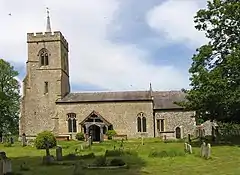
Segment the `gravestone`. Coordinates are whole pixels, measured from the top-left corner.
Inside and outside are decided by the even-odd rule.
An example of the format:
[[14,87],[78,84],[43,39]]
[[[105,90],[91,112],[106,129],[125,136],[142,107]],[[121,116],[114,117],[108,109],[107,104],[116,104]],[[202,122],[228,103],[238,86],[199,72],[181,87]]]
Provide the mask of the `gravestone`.
[[92,137],[91,135],[88,139],[88,147],[91,147],[92,143]]
[[184,143],[184,151],[187,152],[188,152],[188,144],[186,143]]
[[49,145],[50,147],[50,145],[48,141],[46,140],[45,139],[46,152],[46,156],[43,157],[43,164],[47,164],[46,165],[50,164],[54,162],[54,157],[50,155]]
[[56,159],[57,161],[61,161],[62,159],[62,147],[58,146],[56,149]]
[[191,154],[192,154],[192,147],[189,143],[188,145],[188,153]]
[[200,155],[201,157],[205,157],[206,151],[205,152],[206,148],[206,144],[207,143],[203,142],[200,149]]
[[206,147],[206,159],[209,159],[211,155],[211,146],[209,142]]
[[26,135],[24,132],[22,135],[22,145],[23,147],[27,146],[27,142]]
[[14,144],[14,140],[13,137],[10,137],[10,143],[13,144]]
[[12,171],[12,167],[11,160],[8,158],[7,157],[5,152],[4,151],[0,151],[0,174],[3,175],[9,173],[13,172]]

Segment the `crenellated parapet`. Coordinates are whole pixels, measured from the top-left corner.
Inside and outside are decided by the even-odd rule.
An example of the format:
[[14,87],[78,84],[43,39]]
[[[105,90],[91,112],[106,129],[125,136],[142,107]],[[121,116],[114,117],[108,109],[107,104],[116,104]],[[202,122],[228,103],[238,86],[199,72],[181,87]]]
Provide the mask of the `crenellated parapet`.
[[40,42],[44,42],[57,41],[61,41],[63,44],[67,49],[68,51],[68,43],[66,39],[64,37],[60,31],[56,31],[54,32],[43,32],[31,33],[27,33],[27,43],[30,43],[35,42],[33,43]]

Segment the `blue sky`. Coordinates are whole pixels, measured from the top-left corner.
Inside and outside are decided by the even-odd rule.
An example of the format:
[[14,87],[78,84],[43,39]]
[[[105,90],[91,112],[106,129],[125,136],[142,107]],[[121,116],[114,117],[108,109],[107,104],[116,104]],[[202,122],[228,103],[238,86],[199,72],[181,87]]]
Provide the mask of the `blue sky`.
[[149,0],[145,1],[131,0],[77,0],[71,1],[71,4],[64,0],[38,1],[33,3],[29,0],[21,0],[21,2],[13,0],[0,0],[0,17],[3,24],[5,24],[1,29],[0,38],[0,57],[10,61],[20,73],[18,78],[22,80],[26,73],[25,63],[27,59],[27,53],[26,32],[38,32],[45,31],[46,21],[46,7],[50,7],[50,12],[52,29],[61,31],[70,44],[70,78],[72,91],[99,91],[145,90],[149,89],[149,83],[151,82],[154,90],[179,90],[182,88],[187,88],[189,84],[189,76],[188,72],[191,62],[191,58],[197,47],[207,42],[203,34],[194,29],[193,17],[198,9],[205,7],[207,1],[177,0]]

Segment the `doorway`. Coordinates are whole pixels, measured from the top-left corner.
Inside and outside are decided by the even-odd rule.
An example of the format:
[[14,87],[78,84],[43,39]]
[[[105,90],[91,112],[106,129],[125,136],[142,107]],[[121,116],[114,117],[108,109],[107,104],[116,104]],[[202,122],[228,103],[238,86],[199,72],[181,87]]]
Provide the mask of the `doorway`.
[[100,127],[96,125],[91,125],[89,128],[89,136],[92,136],[92,141],[98,141],[96,142],[100,141],[100,133],[101,135],[100,131]]

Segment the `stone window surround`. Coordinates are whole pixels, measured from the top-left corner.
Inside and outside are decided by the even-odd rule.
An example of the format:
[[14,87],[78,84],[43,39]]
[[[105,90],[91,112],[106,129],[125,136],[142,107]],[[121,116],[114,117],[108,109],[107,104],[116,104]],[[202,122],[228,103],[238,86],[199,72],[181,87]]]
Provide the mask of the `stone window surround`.
[[[137,120],[136,118],[137,122],[136,129],[137,133],[147,133],[147,118],[145,113],[141,112],[137,114]],[[139,131],[138,122],[139,118],[140,120],[141,127]],[[142,119],[145,119],[145,131],[143,131],[144,127],[143,122],[144,120]]]
[[[158,125],[157,121],[160,121],[160,130],[157,129],[157,132],[165,132],[165,130],[166,120],[163,118],[157,118],[155,122],[156,122],[156,127],[157,126],[156,128],[158,128],[158,127],[157,123]],[[163,130],[161,130],[161,121],[163,121]]]
[[[68,133],[77,133],[78,132],[77,121],[76,113],[67,113],[67,119],[68,129]],[[70,128],[69,130],[69,123],[71,119],[71,125],[72,129],[70,130],[73,132],[69,132]],[[75,122],[76,129],[74,132],[74,127],[73,126]]]
[[42,48],[39,52],[37,56],[39,56],[39,64],[40,68],[42,66],[48,66],[49,64],[49,56],[51,55],[47,49],[46,48]]

